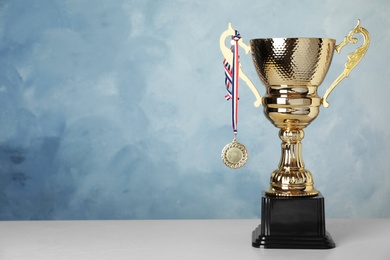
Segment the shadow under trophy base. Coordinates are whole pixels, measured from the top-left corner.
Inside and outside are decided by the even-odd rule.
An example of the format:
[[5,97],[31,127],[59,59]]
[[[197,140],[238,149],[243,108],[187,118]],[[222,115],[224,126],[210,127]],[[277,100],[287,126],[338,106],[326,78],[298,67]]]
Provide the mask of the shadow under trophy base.
[[[263,98],[240,68],[240,76],[248,85],[256,97],[255,107],[263,104],[265,116],[279,129],[279,136],[282,141],[280,166],[270,176],[270,188],[262,193],[261,224],[252,232],[252,247],[277,248],[328,249],[336,247],[334,241],[326,230],[325,219],[324,198],[320,192],[314,188],[313,175],[305,167],[302,156],[302,140],[304,136],[304,130],[318,115],[320,106],[328,107],[327,98],[337,84],[341,82],[362,59],[368,48],[370,40],[368,31],[361,27],[359,20],[357,25],[339,45],[335,45],[335,40],[328,38],[266,38],[250,40],[250,49],[241,39],[239,45],[251,53],[256,70],[267,91]],[[352,36],[360,33],[364,39],[363,43],[355,52],[348,55],[348,60],[342,73],[329,87],[322,98],[318,95],[317,90],[327,74],[335,49],[338,53],[347,43],[356,43],[357,39]],[[235,34],[230,23],[228,29],[221,35],[220,42],[221,50],[227,60],[231,57],[224,43],[227,36]]]

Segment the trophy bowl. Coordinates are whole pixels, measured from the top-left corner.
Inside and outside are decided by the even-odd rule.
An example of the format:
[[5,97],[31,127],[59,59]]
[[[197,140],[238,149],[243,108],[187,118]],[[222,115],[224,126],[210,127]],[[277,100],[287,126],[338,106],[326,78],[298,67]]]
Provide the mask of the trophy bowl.
[[335,39],[313,38],[269,38],[267,39],[254,39],[250,41],[251,51],[255,67],[261,81],[266,87],[267,93],[263,98],[264,111],[267,118],[279,128],[288,129],[300,129],[305,127],[318,116],[321,99],[317,94],[317,88],[323,81],[327,73],[332,60],[335,44]]

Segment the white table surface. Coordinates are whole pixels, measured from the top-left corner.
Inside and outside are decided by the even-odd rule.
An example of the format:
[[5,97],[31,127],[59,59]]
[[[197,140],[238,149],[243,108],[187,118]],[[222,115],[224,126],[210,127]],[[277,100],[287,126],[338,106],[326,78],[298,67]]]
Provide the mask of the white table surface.
[[37,259],[41,260],[50,259],[80,259],[87,260],[110,259],[114,260],[127,259],[167,259],[171,260],[200,259],[225,259],[248,260],[270,259],[274,260],[283,259],[317,260],[322,259],[354,259],[386,260],[390,259],[390,219],[327,219],[327,229],[335,241],[337,248],[326,250],[279,249],[260,249],[251,247],[251,232],[259,224],[261,220],[132,220],[110,221],[4,221],[0,222],[0,260],[18,259],[29,260]]

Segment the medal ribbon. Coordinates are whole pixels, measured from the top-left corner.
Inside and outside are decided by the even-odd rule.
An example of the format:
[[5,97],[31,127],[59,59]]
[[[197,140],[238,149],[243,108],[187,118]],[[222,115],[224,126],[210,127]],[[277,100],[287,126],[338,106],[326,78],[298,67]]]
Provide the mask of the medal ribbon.
[[[232,38],[232,45],[231,49],[233,53],[233,62],[232,68],[225,58],[223,62],[225,73],[225,84],[227,93],[224,97],[228,100],[232,100],[232,126],[235,138],[237,134],[238,114],[238,91],[239,69],[238,41],[242,38],[239,33],[236,29],[235,34]],[[230,86],[232,87],[230,91]]]

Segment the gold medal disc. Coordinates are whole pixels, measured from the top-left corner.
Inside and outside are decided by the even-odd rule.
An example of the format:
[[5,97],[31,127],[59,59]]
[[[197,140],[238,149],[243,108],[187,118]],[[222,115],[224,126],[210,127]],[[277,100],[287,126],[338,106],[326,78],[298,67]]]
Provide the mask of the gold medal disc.
[[238,142],[234,139],[233,142],[228,144],[223,148],[221,156],[224,163],[224,164],[230,168],[235,169],[239,168],[246,164],[246,163],[248,159],[248,153],[246,147],[242,144]]

